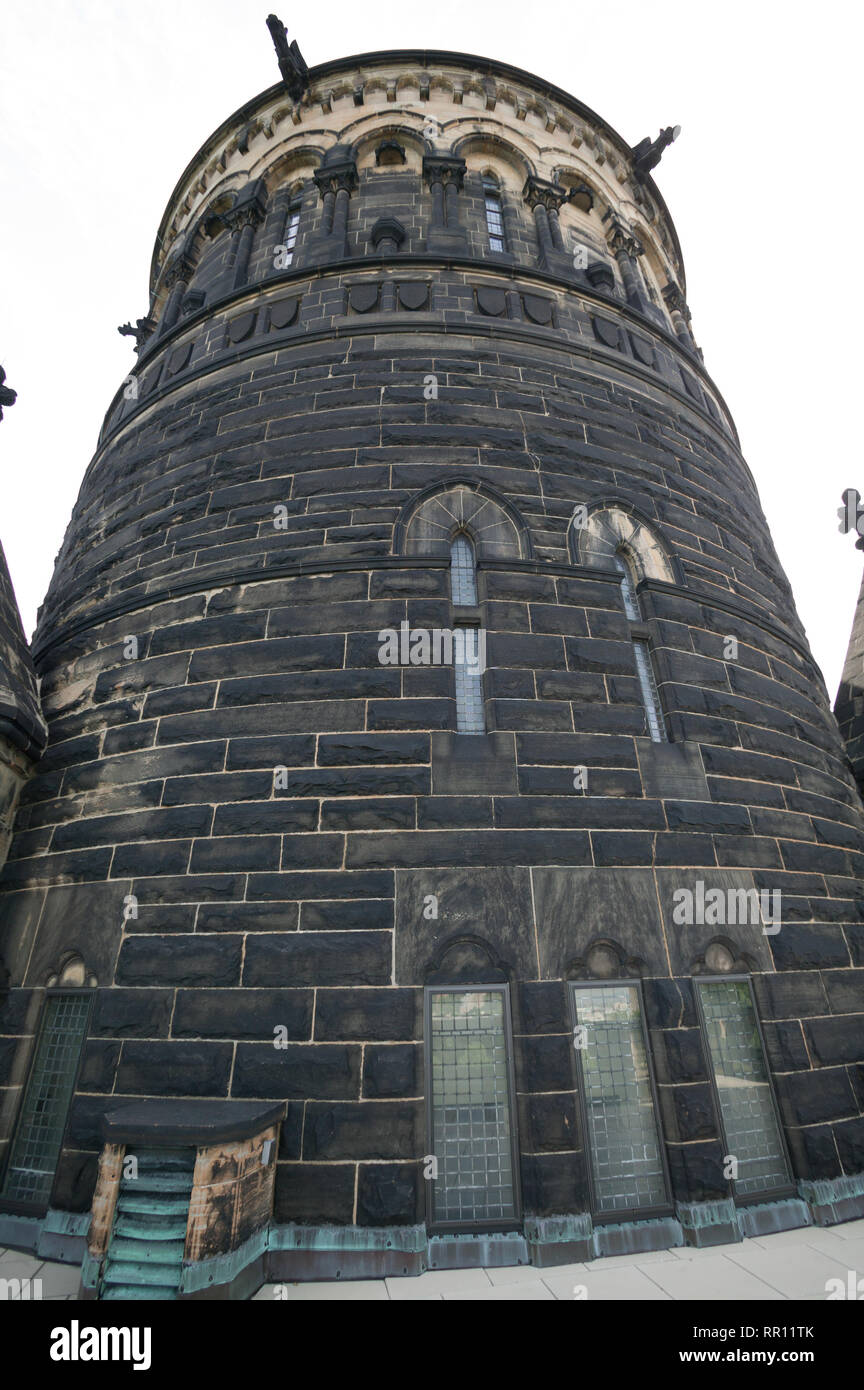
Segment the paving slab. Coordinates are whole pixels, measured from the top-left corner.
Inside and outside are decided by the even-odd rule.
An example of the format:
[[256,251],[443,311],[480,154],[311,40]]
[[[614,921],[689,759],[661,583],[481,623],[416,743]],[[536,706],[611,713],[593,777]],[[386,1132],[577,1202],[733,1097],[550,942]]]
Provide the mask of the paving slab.
[[487,1273],[483,1268],[452,1270],[429,1271],[418,1276],[410,1276],[389,1278],[385,1281],[389,1297],[394,1300],[406,1300],[421,1297],[427,1294],[439,1294],[445,1296],[459,1291],[480,1290],[490,1290],[493,1286]]
[[[659,1263],[650,1267],[650,1278],[676,1300],[716,1301],[721,1300],[782,1300],[787,1296],[765,1280],[723,1254],[717,1254],[712,1258],[697,1262],[674,1261]],[[730,1251],[735,1247],[725,1247]]]
[[812,1247],[786,1247],[774,1250],[729,1250],[728,1260],[766,1283],[789,1299],[827,1298],[826,1284],[829,1279],[845,1278],[847,1265]]
[[[548,1270],[544,1281],[558,1300],[581,1303],[612,1300],[629,1301],[667,1301],[671,1296],[650,1279],[647,1273],[635,1267],[620,1266],[614,1270],[584,1273],[575,1279],[550,1276]],[[585,1295],[575,1298],[574,1286],[585,1289]]]
[[537,1284],[526,1284],[490,1286],[487,1290],[479,1289],[472,1289],[443,1293],[443,1301],[555,1301],[555,1294],[541,1281]]
[[[388,1294],[383,1280],[347,1280],[341,1281],[313,1282],[300,1284],[266,1285],[254,1298],[265,1301],[353,1301],[374,1300],[387,1301]],[[265,1289],[271,1291],[268,1299],[264,1292]]]
[[524,1285],[542,1282],[544,1275],[549,1272],[536,1266],[524,1265],[518,1265],[485,1269],[490,1281],[495,1286]]
[[46,1263],[28,1254],[12,1250],[6,1250],[0,1260],[0,1278],[34,1278]]

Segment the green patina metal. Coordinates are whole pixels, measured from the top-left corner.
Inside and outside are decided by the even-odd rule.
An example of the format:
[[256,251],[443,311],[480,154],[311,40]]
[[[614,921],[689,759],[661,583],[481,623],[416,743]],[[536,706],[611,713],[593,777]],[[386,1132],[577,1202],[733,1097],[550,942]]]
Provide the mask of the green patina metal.
[[529,1243],[545,1245],[569,1243],[588,1240],[592,1236],[593,1227],[590,1214],[582,1213],[578,1215],[546,1218],[526,1218],[524,1224],[525,1237]]
[[270,1228],[268,1248],[275,1251],[294,1250],[298,1249],[314,1251],[376,1251],[391,1250],[409,1253],[419,1253],[425,1251],[427,1244],[427,1234],[424,1226],[376,1228],[342,1227],[329,1226],[321,1227],[288,1225]]
[[100,1298],[104,1300],[173,1300],[178,1297],[183,1271],[183,1257],[195,1158],[195,1149],[141,1149],[126,1151],[112,1230],[100,1285]]
[[87,1236],[91,1221],[91,1212],[77,1213],[67,1212],[52,1208],[46,1213],[42,1223],[42,1231],[75,1237]]
[[268,1228],[263,1228],[234,1250],[204,1261],[185,1264],[182,1269],[179,1292],[183,1294],[191,1294],[212,1286],[229,1284],[248,1266],[268,1249]]
[[82,1261],[81,1272],[82,1289],[97,1290],[99,1285],[101,1266],[101,1261],[95,1257],[87,1250]]
[[806,1203],[801,1198],[787,1198],[772,1202],[762,1203],[736,1209],[737,1227],[742,1239],[800,1227],[808,1227],[813,1224],[811,1213]]
[[622,1254],[640,1253],[661,1248],[676,1248],[684,1245],[684,1233],[680,1223],[675,1217],[669,1216],[642,1221],[631,1221],[619,1223],[605,1223],[594,1228],[591,1240],[593,1252],[597,1257]]
[[799,1182],[798,1187],[801,1197],[812,1206],[832,1206],[836,1203],[864,1196],[864,1172],[858,1174],[846,1175],[834,1178]]
[[714,1201],[708,1201],[690,1204],[676,1203],[676,1211],[681,1225],[686,1229],[697,1230],[726,1225],[736,1228],[736,1209],[733,1201],[727,1198]]

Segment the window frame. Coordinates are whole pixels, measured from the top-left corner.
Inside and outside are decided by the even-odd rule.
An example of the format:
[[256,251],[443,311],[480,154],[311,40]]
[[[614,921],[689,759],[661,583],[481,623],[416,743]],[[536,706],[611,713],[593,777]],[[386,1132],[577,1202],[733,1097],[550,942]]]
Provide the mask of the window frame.
[[[613,557],[616,571],[620,577],[619,586],[633,652],[636,677],[645,716],[647,735],[651,742],[659,745],[671,742],[666,722],[666,713],[661,698],[650,633],[644,620],[637,587],[638,581],[637,572],[624,546],[618,546]],[[641,647],[648,670],[643,677],[636,651],[637,647]],[[661,737],[656,739],[652,732],[652,714],[656,720]],[[649,695],[646,699],[646,684]]]
[[725,1152],[729,1153],[729,1142],[727,1138],[703,1006],[700,985],[722,983],[746,983],[763,1059],[770,1098],[780,1139],[781,1149],[790,1182],[784,1186],[769,1188],[757,1193],[736,1193],[736,1179],[724,1179],[729,1183],[731,1195],[736,1207],[751,1206],[798,1196],[785,1128],[776,1094],[751,975],[738,973],[712,974],[692,976],[702,1046],[709,1079],[718,1135]]
[[[466,529],[460,528],[450,537],[450,600],[454,609],[462,610],[466,609],[475,610],[479,605],[479,589],[477,579],[477,553],[474,539]],[[453,595],[453,575],[454,569],[459,570],[459,566],[454,564],[454,550],[460,540],[467,546],[470,557],[470,571],[474,597],[472,602],[466,603],[457,602]]]
[[[484,206],[484,222],[489,254],[495,255],[504,255],[508,253],[508,248],[504,210],[504,203],[500,183],[489,174],[481,174]],[[500,223],[500,234],[494,233],[490,227],[488,202],[490,194],[497,203],[497,216]],[[492,242],[493,238],[501,242],[500,247],[493,247]]]
[[[294,258],[299,237],[299,231],[302,214],[302,199],[298,196],[288,205],[283,232],[282,243],[285,247],[289,258],[287,268],[294,268]],[[293,241],[289,242],[289,238],[292,221],[296,216]]]
[[436,993],[500,993],[503,998],[503,1029],[505,1045],[507,1082],[510,1119],[510,1149],[514,1213],[511,1217],[468,1222],[439,1221],[435,1220],[434,1179],[426,1180],[425,1204],[427,1229],[430,1234],[477,1234],[520,1230],[523,1220],[514,1057],[514,1045],[509,983],[505,982],[466,984],[436,984],[424,986],[424,1059],[426,1138],[429,1154],[433,1156],[436,1139],[434,1128],[434,1103],[432,1079],[432,996]]
[[[66,1144],[72,1107],[78,1088],[87,1043],[90,1039],[89,1031],[93,1010],[93,1003],[97,990],[92,987],[72,987],[52,986],[45,989],[34,1031],[32,1045],[15,1117],[0,1172],[0,1210],[29,1215],[44,1215],[49,1210],[58,1167]],[[89,996],[84,1028],[75,1069],[50,1190],[45,1201],[8,1197],[5,1190],[15,1146],[20,1133],[27,1090],[32,1080],[49,999],[73,994]]]
[[[607,979],[567,979],[568,1005],[571,1022],[570,1045],[574,1054],[582,1143],[588,1187],[591,1218],[595,1226],[613,1224],[629,1220],[639,1221],[659,1219],[674,1214],[675,1207],[668,1161],[667,1149],[655,1073],[654,1062],[644,1004],[644,993],[641,979],[612,977]],[[611,1212],[599,1209],[591,1143],[586,1088],[581,1054],[582,1049],[576,1048],[573,1039],[573,1030],[580,1024],[576,1004],[576,989],[598,989],[613,987],[630,987],[636,990],[643,1043],[645,1050],[649,1085],[657,1133],[666,1202],[652,1207],[619,1208]]]

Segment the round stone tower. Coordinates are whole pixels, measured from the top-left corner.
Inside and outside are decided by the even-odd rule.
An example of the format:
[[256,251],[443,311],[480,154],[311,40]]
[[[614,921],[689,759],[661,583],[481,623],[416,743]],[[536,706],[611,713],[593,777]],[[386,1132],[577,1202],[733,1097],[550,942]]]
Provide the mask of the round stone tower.
[[862,804],[727,408],[692,337],[678,237],[651,174],[674,131],[632,147],[579,100],[516,68],[455,52],[377,52],[307,68],[273,21],[283,79],[227,119],[182,172],[157,233],[148,312],[134,330],[138,362],[111,404],[60,554],[33,645],[50,745],[24,793],[2,891],[6,1058],[0,1241],[49,1249],[77,1240],[88,1294],[125,1297],[147,1259],[133,1247],[169,1219],[146,1189],[147,1174],[172,1174],[181,1210],[151,1285],[167,1296],[250,1291],[264,1278],[397,1274],[479,1261],[555,1263],[685,1243],[706,1244],[864,1213],[864,952],[861,935]]

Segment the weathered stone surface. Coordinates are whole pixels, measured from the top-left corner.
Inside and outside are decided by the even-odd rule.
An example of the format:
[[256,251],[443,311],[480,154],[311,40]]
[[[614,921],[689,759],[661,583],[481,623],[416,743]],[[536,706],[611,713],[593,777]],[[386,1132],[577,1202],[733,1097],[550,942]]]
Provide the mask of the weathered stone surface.
[[[66,1212],[87,1210],[106,1111],[130,1096],[288,1101],[275,1168],[240,1174],[240,1150],[212,1155],[194,1225],[196,1259],[267,1224],[272,1173],[279,1225],[389,1227],[426,1219],[422,1160],[437,1144],[426,1128],[424,988],[505,989],[512,1014],[513,1114],[523,1209],[530,1215],[585,1216],[591,1201],[569,995],[571,982],[639,985],[674,1205],[730,1196],[693,981],[718,960],[751,979],[796,1175],[831,1179],[864,1171],[864,810],[728,414],[688,336],[672,226],[663,207],[639,220],[647,254],[629,266],[633,181],[625,143],[565,95],[512,71],[494,112],[498,133],[481,154],[500,182],[504,251],[491,249],[480,155],[442,152],[442,209],[406,125],[405,164],[376,164],[366,141],[422,67],[421,98],[445,134],[495,81],[496,64],[428,54],[358,65],[364,137],[337,92],[280,114],[266,92],[196,158],[165,215],[150,293],[159,323],[139,345],[138,396],[118,390],[83,482],[29,653],[0,563],[0,861],[0,990],[0,1060],[8,1086],[0,1147],[10,1138],[48,984],[96,991],[52,1202]],[[384,660],[386,633],[481,629],[481,732],[466,734],[453,663]],[[698,884],[725,894],[782,893],[780,932],[753,921],[677,920],[675,895]],[[854,767],[864,766],[859,642],[837,706]],[[474,543],[476,590],[451,601],[451,542],[461,528]],[[348,215],[332,225],[318,147],[339,151]],[[663,739],[651,739],[634,643],[645,643],[658,688]],[[558,208],[558,172],[582,168],[594,187],[597,149],[607,150],[603,205],[575,185]],[[300,209],[290,265],[273,264],[295,199]],[[630,559],[637,614],[625,604],[615,557]],[[557,243],[590,242],[591,264],[580,272]],[[541,147],[530,136],[533,92],[548,116]],[[386,221],[402,229],[398,252],[378,237]],[[524,162],[537,172],[525,189],[512,170]],[[100,1241],[111,1214],[99,1188]]]

